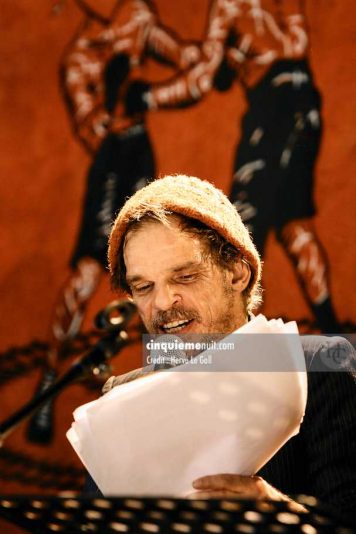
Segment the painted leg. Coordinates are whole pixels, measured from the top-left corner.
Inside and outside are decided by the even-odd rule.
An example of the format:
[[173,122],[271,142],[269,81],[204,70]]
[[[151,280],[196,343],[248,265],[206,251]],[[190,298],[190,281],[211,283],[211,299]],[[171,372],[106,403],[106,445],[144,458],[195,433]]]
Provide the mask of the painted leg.
[[[61,293],[59,301],[55,309],[55,315],[52,328],[47,364],[36,393],[37,394],[48,388],[57,379],[57,365],[64,345],[78,334],[82,324],[87,305],[97,287],[104,269],[95,259],[85,258],[78,262],[77,268],[71,275]],[[30,441],[43,444],[50,442],[53,436],[53,411],[52,402],[48,401],[33,417],[30,422],[27,435]]]
[[61,293],[59,301],[55,309],[54,319],[52,325],[52,346],[49,358],[49,362],[51,366],[56,366],[57,360],[57,355],[64,343],[72,339],[79,333],[83,320],[87,305],[98,286],[101,276],[104,272],[102,266],[95,260],[91,258],[84,258],[78,262],[77,268],[70,276]]
[[317,238],[312,222],[308,219],[302,219],[289,222],[280,231],[279,238],[293,264],[300,284],[321,330],[325,333],[337,333],[339,328],[333,308],[330,297],[327,268],[327,259],[320,243]]

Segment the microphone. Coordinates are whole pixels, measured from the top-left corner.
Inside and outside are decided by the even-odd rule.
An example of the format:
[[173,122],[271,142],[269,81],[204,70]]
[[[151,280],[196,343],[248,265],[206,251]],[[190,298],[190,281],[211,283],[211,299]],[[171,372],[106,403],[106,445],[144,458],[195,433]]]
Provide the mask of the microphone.
[[172,368],[188,361],[187,355],[183,350],[176,348],[178,343],[183,343],[182,339],[172,334],[165,334],[155,338],[154,342],[155,346],[150,352],[151,359],[152,363],[124,374],[117,376],[112,376],[107,380],[102,389],[103,395],[115,387],[152,374],[154,372]]
[[[97,313],[94,319],[94,324],[97,329],[110,333],[120,332],[125,328],[133,316],[136,312],[136,307],[134,303],[128,300],[114,300],[102,310]],[[27,437],[32,442],[44,445],[51,441],[53,437],[54,425],[54,419],[53,400],[50,400],[37,410],[31,419],[27,431]],[[34,398],[42,394],[56,382],[57,374],[55,369],[50,368],[45,370],[38,387],[35,393]]]
[[94,321],[96,328],[107,331],[120,330],[124,328],[131,319],[137,310],[136,306],[131,300],[114,300],[102,310],[96,314]]

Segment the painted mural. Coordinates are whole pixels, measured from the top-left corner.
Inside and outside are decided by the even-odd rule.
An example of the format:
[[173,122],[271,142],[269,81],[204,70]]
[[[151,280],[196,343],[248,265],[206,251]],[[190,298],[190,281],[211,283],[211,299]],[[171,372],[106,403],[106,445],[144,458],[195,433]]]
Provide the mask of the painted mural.
[[[93,326],[94,315],[116,297],[110,292],[106,270],[106,241],[112,219],[127,197],[151,180],[165,173],[187,173],[213,181],[229,195],[252,234],[265,263],[263,314],[298,320],[302,332],[353,332],[355,320],[354,267],[354,201],[353,116],[348,104],[355,92],[355,74],[343,57],[352,57],[352,19],[343,14],[356,10],[350,0],[345,0],[348,10],[334,4],[324,11],[319,0],[182,0],[178,3],[142,0],[93,1],[15,2],[5,8],[6,29],[2,40],[5,62],[2,74],[3,126],[3,258],[1,284],[3,312],[0,385],[5,402],[2,420],[51,383],[100,336]],[[80,489],[84,473],[65,437],[73,408],[98,396],[104,377],[89,378],[71,387],[12,434],[0,452],[0,471],[9,491],[24,493]],[[111,362],[116,374],[140,366],[140,346],[136,341]]]

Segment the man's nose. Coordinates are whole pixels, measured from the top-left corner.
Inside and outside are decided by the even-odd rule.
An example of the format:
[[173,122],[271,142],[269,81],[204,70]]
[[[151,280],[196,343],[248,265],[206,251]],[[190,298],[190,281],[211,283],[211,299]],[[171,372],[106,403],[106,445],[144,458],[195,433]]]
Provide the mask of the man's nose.
[[155,290],[154,299],[154,306],[157,311],[164,311],[168,310],[180,302],[181,298],[177,293],[174,288],[168,285],[163,285],[159,287],[156,286]]

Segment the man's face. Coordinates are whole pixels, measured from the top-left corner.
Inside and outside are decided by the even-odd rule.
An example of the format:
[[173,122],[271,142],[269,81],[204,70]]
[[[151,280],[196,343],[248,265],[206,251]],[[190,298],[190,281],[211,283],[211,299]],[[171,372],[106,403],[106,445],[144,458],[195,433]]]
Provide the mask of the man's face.
[[204,248],[198,238],[183,232],[176,221],[171,219],[169,227],[157,222],[150,222],[135,231],[128,234],[124,250],[124,259],[127,273],[126,278],[132,292],[133,299],[148,332],[154,334],[172,333],[191,334],[230,333],[247,321],[241,295],[234,285],[232,272],[220,268],[204,255]]

